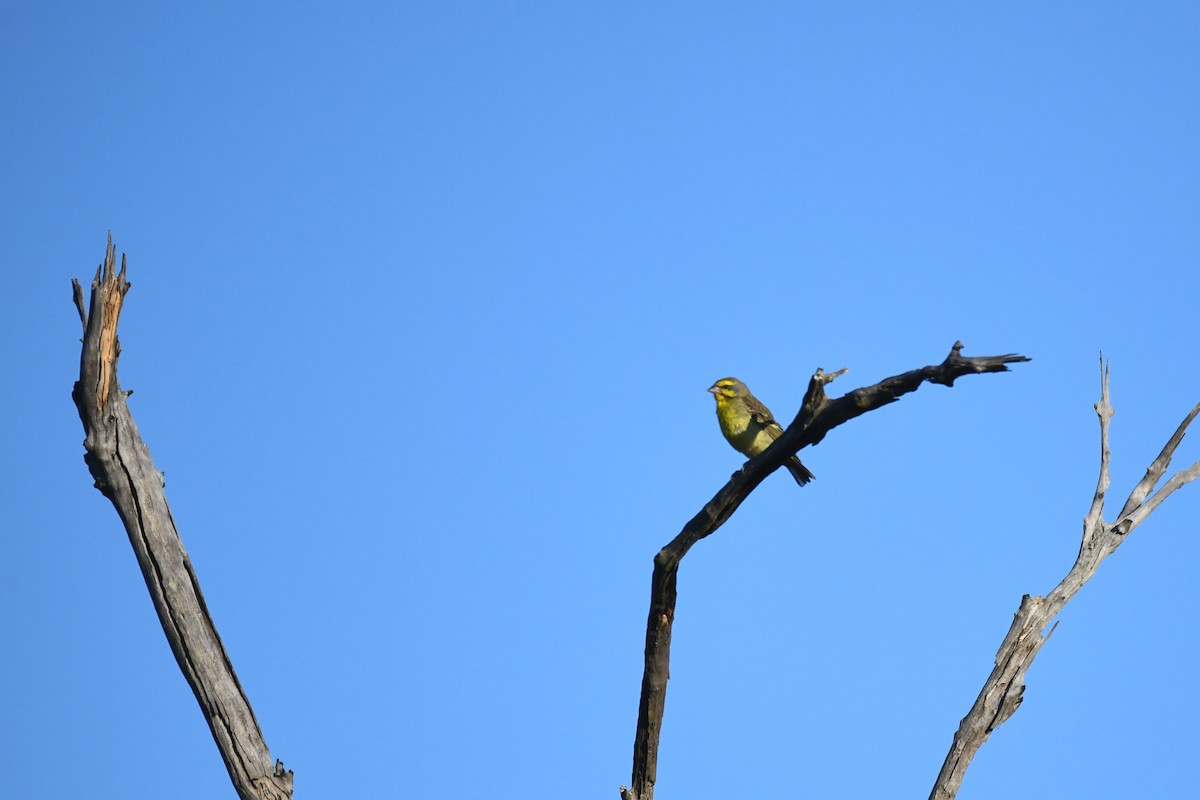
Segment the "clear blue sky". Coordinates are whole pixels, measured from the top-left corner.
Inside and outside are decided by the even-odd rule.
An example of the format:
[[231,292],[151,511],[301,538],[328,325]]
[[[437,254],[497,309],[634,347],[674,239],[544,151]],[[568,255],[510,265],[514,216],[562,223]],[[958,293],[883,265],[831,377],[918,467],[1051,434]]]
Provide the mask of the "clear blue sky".
[[[850,367],[833,394],[942,359],[957,338],[974,354],[1021,352],[1035,359],[1010,373],[929,388],[837,430],[803,457],[819,479],[803,490],[776,474],[684,562],[659,777],[659,798],[924,798],[1024,593],[1047,593],[1072,563],[1097,472],[1098,353],[1113,360],[1113,512],[1200,392],[1196,353],[1200,252],[1200,10],[1194,3],[542,4],[92,4],[8,3],[1,12],[2,200],[10,298],[0,322],[7,346],[0,606],[6,621],[0,797],[232,797],[222,763],[162,635],[120,523],[87,475],[71,393],[80,348],[68,280],[92,276],[109,229],[130,261],[120,374],[218,625],[274,754],[296,772],[298,798],[376,797],[609,798],[629,776],[652,557],[743,462],[718,435],[708,385],[736,374],[783,418],[791,419],[813,370]],[[1191,486],[1158,510],[1071,605],[1031,671],[1025,705],[981,750],[960,798],[1181,797],[1194,791],[1200,487]],[[1181,448],[1179,466],[1200,458],[1198,431]]]

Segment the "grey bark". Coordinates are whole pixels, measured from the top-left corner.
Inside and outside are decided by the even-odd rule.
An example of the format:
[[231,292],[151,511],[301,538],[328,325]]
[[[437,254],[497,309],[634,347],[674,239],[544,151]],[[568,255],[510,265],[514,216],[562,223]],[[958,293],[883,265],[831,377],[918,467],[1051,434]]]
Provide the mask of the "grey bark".
[[123,522],[166,637],[178,663],[199,704],[239,797],[243,800],[286,800],[293,795],[293,775],[279,761],[273,762],[261,731],[205,604],[198,581],[173,520],[163,489],[164,482],[139,434],[116,376],[120,350],[116,329],[128,284],[124,256],[118,273],[111,233],[104,260],[92,281],[89,309],[84,308],[83,291],[78,281],[73,281],[74,296],[84,329],[79,379],[72,394],[85,430],[85,460],[100,492],[112,502]]
[[1163,486],[1151,494],[1165,473],[1189,425],[1200,411],[1200,403],[1193,408],[1167,442],[1144,476],[1133,489],[1113,524],[1103,520],[1103,508],[1110,481],[1109,425],[1114,412],[1109,400],[1109,371],[1106,363],[1101,365],[1101,399],[1095,406],[1100,424],[1101,463],[1098,484],[1084,522],[1082,543],[1076,561],[1062,581],[1046,597],[1025,595],[996,656],[994,667],[967,716],[962,720],[930,796],[931,800],[950,800],[956,796],[970,762],[989,734],[1010,718],[1022,702],[1026,675],[1033,660],[1054,630],[1047,628],[1069,600],[1094,576],[1100,563],[1124,542],[1130,532],[1138,526],[1175,490],[1200,476],[1200,461],[1172,475]]

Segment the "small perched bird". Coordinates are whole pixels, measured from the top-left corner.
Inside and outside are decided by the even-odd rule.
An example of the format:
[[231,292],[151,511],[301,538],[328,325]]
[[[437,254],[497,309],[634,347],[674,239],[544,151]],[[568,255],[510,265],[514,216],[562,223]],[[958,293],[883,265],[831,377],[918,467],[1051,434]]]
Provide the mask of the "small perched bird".
[[[766,406],[755,397],[741,381],[731,377],[718,380],[707,390],[716,396],[717,415],[722,433],[734,449],[749,457],[759,455],[784,432]],[[784,465],[792,475],[799,485],[803,486],[815,477],[794,454]]]

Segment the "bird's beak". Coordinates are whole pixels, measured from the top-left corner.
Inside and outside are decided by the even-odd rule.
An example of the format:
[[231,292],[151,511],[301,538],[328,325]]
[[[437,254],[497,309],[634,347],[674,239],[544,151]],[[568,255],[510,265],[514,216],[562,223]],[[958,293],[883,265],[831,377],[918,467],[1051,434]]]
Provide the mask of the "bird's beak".
[[716,384],[712,385],[707,391],[714,394],[718,393],[719,390]]

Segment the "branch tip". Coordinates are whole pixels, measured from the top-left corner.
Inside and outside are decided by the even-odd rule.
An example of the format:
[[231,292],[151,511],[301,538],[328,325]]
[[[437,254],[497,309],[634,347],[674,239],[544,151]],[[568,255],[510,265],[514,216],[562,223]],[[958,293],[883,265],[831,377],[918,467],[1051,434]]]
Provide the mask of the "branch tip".
[[818,368],[813,376],[813,380],[822,385],[826,385],[832,382],[841,376],[849,372],[849,367],[830,373],[825,373],[822,368]]
[[71,278],[72,288],[73,300],[79,314],[84,332],[86,335],[87,323],[87,311],[84,305],[84,299],[82,287],[77,279]]

